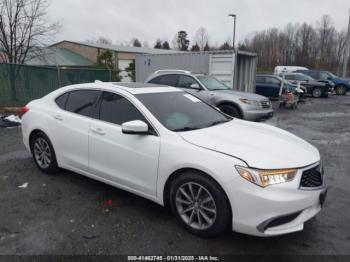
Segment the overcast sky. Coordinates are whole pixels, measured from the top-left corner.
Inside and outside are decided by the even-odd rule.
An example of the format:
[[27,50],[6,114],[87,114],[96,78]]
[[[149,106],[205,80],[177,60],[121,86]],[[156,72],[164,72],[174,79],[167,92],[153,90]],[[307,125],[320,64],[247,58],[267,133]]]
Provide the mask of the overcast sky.
[[341,30],[347,27],[350,4],[349,0],[76,0],[52,0],[49,9],[49,19],[60,21],[63,26],[61,33],[56,37],[58,41],[63,40],[82,41],[103,36],[109,38],[115,43],[127,41],[134,37],[140,38],[141,42],[147,41],[152,47],[157,37],[171,42],[178,30],[187,30],[191,43],[198,28],[202,26],[206,28],[209,34],[211,44],[221,43],[230,37],[232,40],[233,20],[227,17],[228,13],[237,13],[237,40],[242,40],[249,34],[256,31],[272,27],[282,28],[288,23],[301,23],[305,21],[316,24],[317,20],[324,14],[330,15],[337,29]]

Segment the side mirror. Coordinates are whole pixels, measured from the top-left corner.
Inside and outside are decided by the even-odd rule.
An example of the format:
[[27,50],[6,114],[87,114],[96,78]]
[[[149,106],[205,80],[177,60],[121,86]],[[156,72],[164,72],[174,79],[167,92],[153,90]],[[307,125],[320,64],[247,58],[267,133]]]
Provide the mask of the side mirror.
[[332,80],[332,77],[327,77],[327,80]]
[[190,87],[192,89],[201,90],[201,86],[200,88],[199,84],[195,83],[191,84]]
[[131,121],[123,123],[121,127],[122,127],[122,133],[126,134],[141,135],[149,134],[149,129],[148,125],[144,122],[140,120],[134,120],[136,121]]

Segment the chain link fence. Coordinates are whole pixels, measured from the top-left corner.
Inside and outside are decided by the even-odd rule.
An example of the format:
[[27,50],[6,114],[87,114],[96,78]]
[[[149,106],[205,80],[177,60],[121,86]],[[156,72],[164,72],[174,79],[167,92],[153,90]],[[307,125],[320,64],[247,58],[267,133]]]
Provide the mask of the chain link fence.
[[96,80],[105,81],[105,82],[112,81],[112,74],[111,70],[82,68],[46,67],[42,67],[23,65],[0,63],[0,106],[21,106],[34,99],[39,98],[61,87],[73,84],[93,82]]

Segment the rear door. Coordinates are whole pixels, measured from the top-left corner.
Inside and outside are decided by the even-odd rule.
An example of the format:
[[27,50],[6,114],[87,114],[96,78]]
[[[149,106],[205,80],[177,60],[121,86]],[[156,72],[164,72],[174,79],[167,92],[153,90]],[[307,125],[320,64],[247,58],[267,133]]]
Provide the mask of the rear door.
[[57,98],[56,99],[56,104],[61,108],[52,115],[53,119],[52,128],[56,132],[55,141],[56,152],[60,161],[62,161],[62,166],[70,169],[88,171],[88,136],[92,114],[93,114],[98,98],[101,92],[96,90],[76,90],[64,94]]
[[257,76],[256,79],[256,93],[267,97],[278,97],[279,93],[280,85],[281,85],[281,81],[276,78],[269,76]]
[[126,122],[136,120],[140,120],[148,123],[152,131],[151,125],[137,107],[126,98],[118,94],[108,92],[104,92],[98,106],[96,117],[97,119],[92,120],[89,138],[89,164],[91,172],[107,180],[112,181],[124,187],[149,195],[156,196],[156,189],[158,162],[160,146],[160,139],[156,132],[152,135],[137,135],[123,134],[121,125]]

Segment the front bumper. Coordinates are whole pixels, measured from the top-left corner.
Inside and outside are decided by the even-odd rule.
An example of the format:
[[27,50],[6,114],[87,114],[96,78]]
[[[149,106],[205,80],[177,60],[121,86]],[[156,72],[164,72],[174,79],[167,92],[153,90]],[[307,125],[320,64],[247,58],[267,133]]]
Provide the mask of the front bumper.
[[245,120],[254,121],[259,121],[266,120],[272,118],[274,114],[274,110],[271,108],[267,109],[253,110],[245,110],[243,113],[243,117]]
[[320,212],[327,188],[324,181],[323,186],[310,190],[303,190],[299,188],[302,172],[317,165],[313,165],[299,170],[294,180],[290,182],[274,185],[263,188],[249,182],[239,176],[234,179],[227,184],[228,196],[232,209],[232,227],[233,231],[259,236],[273,236],[290,233],[302,230],[305,222]]

